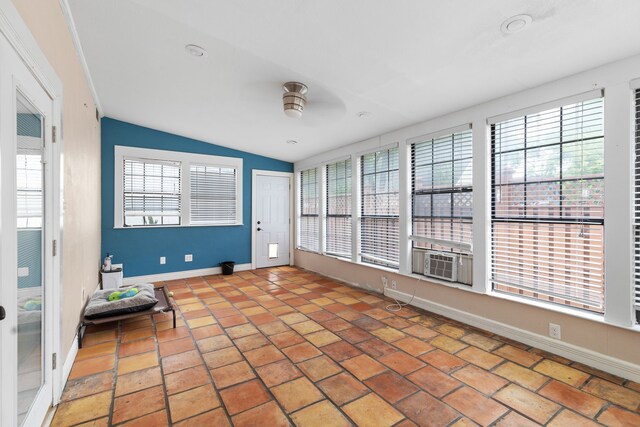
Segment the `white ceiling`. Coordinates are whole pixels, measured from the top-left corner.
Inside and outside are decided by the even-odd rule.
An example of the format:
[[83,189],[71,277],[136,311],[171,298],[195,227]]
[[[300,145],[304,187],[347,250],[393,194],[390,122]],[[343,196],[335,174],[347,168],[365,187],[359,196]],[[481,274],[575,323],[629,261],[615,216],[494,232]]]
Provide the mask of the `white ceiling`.
[[[70,0],[71,9],[98,96],[106,116],[193,138],[292,162],[341,146],[550,81],[640,52],[640,26],[636,24],[640,11],[639,0],[314,0],[180,0]],[[286,117],[281,109],[282,82],[297,80],[309,85],[307,109],[299,120]],[[532,26],[520,33],[505,36],[499,27],[507,17],[524,13],[533,16]],[[208,57],[201,59],[186,55],[184,46],[192,42],[208,50]],[[368,119],[357,118],[360,111],[372,112]],[[300,142],[296,145],[285,144],[290,138]]]

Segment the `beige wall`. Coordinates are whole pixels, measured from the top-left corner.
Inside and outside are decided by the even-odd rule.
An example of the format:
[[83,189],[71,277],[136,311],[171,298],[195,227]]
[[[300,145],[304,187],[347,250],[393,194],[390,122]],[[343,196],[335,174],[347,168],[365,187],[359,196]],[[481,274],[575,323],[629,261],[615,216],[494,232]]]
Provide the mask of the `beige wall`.
[[63,331],[62,359],[66,357],[72,344],[82,305],[82,288],[88,293],[93,291],[98,282],[98,271],[100,260],[101,217],[100,212],[100,125],[95,116],[96,108],[77,53],[58,0],[12,0],[63,85],[63,112],[64,167],[63,172],[64,185],[63,265]]
[[418,281],[413,278],[304,251],[296,250],[295,255],[295,264],[303,268],[339,279],[366,289],[382,292],[381,276],[387,276],[389,281],[398,280],[398,291],[412,295],[415,287],[417,297],[485,318],[544,336],[548,336],[548,323],[555,323],[562,326],[562,341],[587,349],[635,364],[640,364],[640,340],[637,332],[592,321],[525,304],[458,289],[444,285]]

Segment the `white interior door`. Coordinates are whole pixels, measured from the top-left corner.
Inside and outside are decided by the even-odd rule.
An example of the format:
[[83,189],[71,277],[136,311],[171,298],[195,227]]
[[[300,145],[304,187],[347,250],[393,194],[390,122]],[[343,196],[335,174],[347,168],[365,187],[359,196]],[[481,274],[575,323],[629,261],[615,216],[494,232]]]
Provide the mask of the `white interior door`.
[[256,174],[253,188],[254,196],[254,224],[256,247],[256,268],[289,265],[290,259],[290,175],[276,176],[265,174]]
[[51,284],[53,276],[52,231],[52,133],[53,101],[4,39],[0,37],[0,172],[2,182],[0,202],[0,304],[3,308],[4,318],[0,324],[0,425],[5,426],[40,426],[53,400],[52,332],[53,328]]

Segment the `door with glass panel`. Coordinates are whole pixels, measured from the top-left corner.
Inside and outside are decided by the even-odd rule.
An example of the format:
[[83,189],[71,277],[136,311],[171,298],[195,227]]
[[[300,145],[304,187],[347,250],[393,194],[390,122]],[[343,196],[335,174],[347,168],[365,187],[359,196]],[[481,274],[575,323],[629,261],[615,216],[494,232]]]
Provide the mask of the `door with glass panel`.
[[40,426],[52,402],[52,324],[50,287],[52,275],[51,173],[52,113],[52,100],[10,48],[0,42],[2,50],[2,67],[0,75],[0,173],[2,180],[0,204],[0,262],[0,304],[2,308],[0,326],[0,425],[5,426]]

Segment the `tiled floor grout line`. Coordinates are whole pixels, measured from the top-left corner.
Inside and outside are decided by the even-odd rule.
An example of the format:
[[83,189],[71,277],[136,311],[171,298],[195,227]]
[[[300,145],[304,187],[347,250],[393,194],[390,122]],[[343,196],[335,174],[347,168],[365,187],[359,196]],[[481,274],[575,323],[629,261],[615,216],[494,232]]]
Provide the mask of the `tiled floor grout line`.
[[[255,378],[250,379],[234,384],[228,386],[221,389],[217,389],[211,370],[217,368],[209,368],[197,342],[198,341],[194,339],[196,347],[201,356],[209,374],[213,386],[220,398],[221,405],[223,406],[229,422],[233,426],[232,418],[246,412],[256,408],[257,407],[248,408],[245,410],[230,416],[222,398],[221,391],[233,387],[250,382],[251,381],[258,380],[264,387],[267,393],[283,412],[283,413],[291,423],[289,416],[280,403],[271,392],[271,391],[262,380],[251,363],[245,357],[244,352],[240,351],[232,338],[228,334],[226,328],[221,325],[219,319],[214,314],[209,304],[205,304],[200,298],[196,296],[209,312],[216,322],[220,327],[222,334],[228,338],[232,345],[241,355],[244,362],[251,368],[251,372],[253,373]],[[234,363],[238,363],[237,361],[220,367],[228,366]],[[215,289],[207,282],[207,283],[215,292]],[[261,406],[270,402],[266,402],[257,406]],[[248,317],[243,315],[247,320],[250,324]],[[191,329],[189,328],[190,333],[192,333]],[[222,296],[226,301],[226,297]],[[258,331],[260,330],[256,327]],[[221,294],[217,291],[218,294]]]
[[108,426],[113,424],[112,420],[115,407],[116,392],[118,377],[118,367],[120,359],[118,356],[119,349],[121,344],[123,328],[122,323],[118,320],[117,327],[118,332],[116,339],[115,359],[113,368],[114,376],[113,386],[111,396],[111,400],[108,415]]
[[[282,410],[284,414],[287,418],[293,425],[295,424],[290,417],[291,414],[295,413],[320,402],[323,400],[332,401],[318,386],[317,388],[315,384],[301,369],[300,371],[302,375],[316,387],[316,388],[322,395],[325,399],[318,400],[303,406],[303,407],[298,408],[290,414],[287,413],[285,409],[276,398],[272,393],[270,388],[266,386],[266,385],[262,380],[260,376],[257,372],[255,367],[248,361],[244,355],[244,352],[240,352],[248,364],[253,369],[251,369],[254,374],[261,382],[265,387],[269,394]],[[290,346],[280,348],[276,347],[268,336],[264,336],[264,334],[255,323],[251,320],[251,316],[245,316],[249,324],[255,327],[259,332],[270,344],[267,344],[273,346],[288,360],[298,369],[300,369],[297,364],[286,355],[287,354],[281,351],[285,348],[292,347]],[[270,314],[270,311],[263,306],[258,302],[256,301],[250,296],[243,292],[243,294],[250,298],[254,302],[259,306],[265,308]],[[322,354],[312,358],[305,360],[310,360],[324,356],[326,356],[324,352],[320,349],[314,346],[314,348],[318,349]],[[340,407],[336,408],[350,421],[353,422],[350,417],[342,411]],[[290,324],[286,324],[290,331],[294,331]],[[237,350],[237,346],[234,340],[230,340],[236,348]],[[278,363],[275,361],[261,366],[266,366],[272,363]],[[278,320],[278,321],[282,322],[279,316],[275,316]],[[245,412],[250,410],[254,408],[248,408]],[[341,372],[334,374],[337,375],[342,373],[342,369]],[[236,384],[229,386],[230,388],[238,384]],[[276,385],[272,387],[277,387],[277,385]],[[250,379],[246,381],[251,381]],[[370,393],[372,391],[369,389]],[[304,337],[303,335],[300,336]],[[314,344],[309,343],[312,345]],[[243,315],[244,317],[244,312]],[[215,314],[214,317],[215,319]],[[261,348],[263,347],[258,347]]]
[[[218,368],[209,368],[202,352],[193,332],[194,331],[189,324],[189,320],[201,318],[198,316],[188,319],[184,317],[187,313],[183,313],[180,305],[176,303],[181,319],[195,349],[208,372],[208,378],[220,401],[220,405],[228,421],[232,424],[233,418],[228,412],[224,401],[221,396],[220,391],[251,381],[257,380],[264,389],[269,397],[280,409],[285,418],[290,422],[293,422],[292,415],[318,403],[325,401],[333,403],[334,407],[345,419],[355,423],[355,421],[341,409],[352,403],[373,393],[376,396],[380,398],[397,411],[396,405],[404,401],[421,392],[425,392],[434,398],[442,404],[446,405],[443,399],[454,394],[461,389],[467,387],[485,397],[504,406],[507,410],[490,424],[493,425],[502,419],[508,417],[511,413],[520,415],[528,419],[533,420],[530,416],[516,408],[492,397],[511,386],[516,386],[539,397],[559,405],[558,407],[544,423],[546,425],[552,422],[559,417],[566,413],[578,417],[585,415],[572,407],[565,406],[564,402],[552,400],[548,394],[540,394],[540,392],[555,382],[557,382],[574,390],[587,394],[604,402],[593,416],[586,417],[595,422],[612,408],[621,411],[633,414],[635,412],[623,403],[614,404],[612,401],[592,392],[597,389],[597,385],[584,389],[594,381],[603,381],[605,386],[608,384],[614,384],[610,387],[618,387],[631,392],[637,392],[638,390],[632,386],[636,385],[629,380],[621,379],[614,376],[609,376],[605,373],[599,375],[597,370],[570,360],[565,358],[558,357],[535,348],[518,343],[500,336],[496,334],[492,334],[446,318],[421,310],[409,310],[415,312],[406,317],[395,314],[382,318],[378,317],[380,312],[374,312],[373,309],[382,309],[379,301],[369,305],[371,308],[359,310],[353,310],[349,304],[343,304],[337,301],[338,298],[349,297],[362,301],[361,299],[369,295],[373,295],[363,290],[352,288],[345,284],[337,283],[341,287],[341,293],[345,296],[332,295],[329,299],[325,294],[333,293],[337,287],[323,286],[322,281],[322,276],[314,275],[321,280],[311,277],[307,277],[305,270],[297,269],[300,273],[298,274],[285,271],[285,274],[270,273],[271,271],[263,275],[254,274],[254,277],[250,279],[251,275],[240,276],[233,282],[228,282],[224,279],[211,283],[204,278],[199,278],[202,284],[204,284],[213,291],[215,291],[216,297],[228,302],[230,307],[237,313],[222,317],[229,317],[237,314],[241,315],[245,322],[238,325],[223,326],[211,307],[212,304],[205,303],[198,295],[209,291],[201,292],[196,291],[203,289],[196,281],[192,282],[184,279],[183,283],[191,296],[183,299],[194,299],[206,308],[207,313],[213,317],[216,321],[215,325],[220,329],[221,333],[214,336],[224,335],[231,344],[230,347],[234,348],[241,356],[241,361],[247,365],[254,378],[218,390],[213,377],[212,370]],[[333,343],[325,344],[319,347],[313,342],[305,337],[323,331],[328,332],[340,338],[336,343],[342,341],[355,348],[359,351],[360,355],[366,355],[374,360],[379,359],[379,357],[374,357],[368,352],[373,349],[361,347],[361,344],[374,340],[390,348],[384,352],[391,351],[388,355],[397,354],[412,358],[413,360],[421,362],[424,365],[412,371],[401,374],[386,364],[382,364],[384,371],[378,372],[374,375],[362,380],[355,378],[367,391],[364,395],[359,396],[343,402],[339,405],[333,401],[319,385],[322,382],[339,375],[344,374],[353,377],[353,374],[341,363],[358,356],[351,356],[339,362],[324,352],[323,348]],[[280,360],[286,360],[294,366],[300,371],[301,378],[308,380],[323,398],[297,408],[288,415],[283,406],[280,402],[262,380],[255,367],[251,364],[245,353],[267,346],[272,346],[285,358]],[[272,340],[271,336],[276,334],[267,335],[259,326],[263,324],[258,325],[252,317],[262,314],[271,314],[277,321],[282,322],[281,316],[296,313],[303,315],[307,320],[291,323],[283,322],[286,326],[288,331],[292,331],[304,339],[301,344],[305,343],[316,349],[320,354],[304,360],[295,363],[283,350],[292,346],[283,347],[276,345]],[[394,403],[379,395],[375,390],[371,389],[366,381],[387,373],[392,373],[417,386],[416,390],[404,396],[399,400]],[[418,383],[408,378],[411,375],[425,367],[430,367],[452,379],[456,380],[459,384],[438,397],[432,394]],[[488,374],[495,375],[500,378],[505,382],[501,387],[494,390],[489,394],[479,390],[465,380],[453,375],[472,366]],[[108,424],[112,425],[116,399],[116,390],[118,383],[118,372],[120,359],[119,352],[127,333],[137,330],[138,328],[125,332],[126,324],[123,322],[119,322],[116,328],[115,348],[114,359],[115,357],[112,373],[112,381],[111,400],[109,403]],[[519,368],[539,375],[544,381],[534,389],[521,385],[508,377],[504,377],[496,372],[501,367],[509,363],[513,364]],[[330,376],[313,381],[309,375],[300,368],[300,364],[322,358],[326,357],[334,364],[340,368],[340,371]],[[168,425],[172,425],[169,400],[167,392],[163,365],[162,363],[163,357],[160,352],[160,342],[158,338],[157,322],[155,318],[151,318],[151,324],[156,354],[156,359],[159,365],[160,373],[162,380],[162,386],[165,410],[168,420]],[[460,358],[464,364],[455,367],[454,369],[444,370],[439,367],[444,365],[431,365],[431,360],[422,359],[422,357],[436,351],[440,351],[451,356]],[[347,339],[342,337],[339,332],[358,327],[357,319],[367,319],[371,324],[371,329],[367,328],[358,328],[364,333],[369,336],[364,340],[353,343]],[[425,352],[414,355],[409,353],[403,348],[395,344],[408,337],[415,338],[434,347]],[[528,366],[520,363],[510,357],[506,357],[497,351],[508,348],[506,346],[512,346],[516,349],[537,356],[535,361]],[[560,367],[569,368],[581,373],[581,376],[576,378],[582,379],[582,382],[572,382],[565,381],[556,375],[561,374],[549,375],[550,368],[556,369],[554,363]],[[255,348],[251,348],[245,352],[241,351],[238,346],[237,341],[248,336],[259,335],[265,340],[265,344]],[[492,349],[486,349],[470,341],[465,340],[464,338],[474,333],[480,334],[501,344]],[[250,325],[258,332],[245,336],[239,336],[234,339],[231,339],[227,329],[243,325]],[[294,324],[301,323],[310,320],[323,327],[320,330],[308,332],[304,335],[291,327]],[[421,325],[437,334],[426,339],[420,337],[404,331],[417,325]],[[350,326],[345,329],[336,330],[325,327],[324,323],[336,319],[341,319]],[[218,288],[235,288],[235,290],[227,290],[226,293],[237,291],[247,299],[235,302],[231,302],[227,296],[225,296],[225,291],[219,291]],[[280,314],[276,314],[271,310],[281,305],[267,307],[261,304],[270,301],[274,301],[277,300],[285,306],[291,309],[291,311],[285,311]],[[432,344],[431,343],[440,337],[455,341],[465,346],[454,351],[450,351],[455,348],[446,340],[440,344],[448,346],[447,348]],[[371,333],[384,328],[389,328],[405,335],[401,338],[393,339],[393,335],[388,335],[385,331],[385,336]],[[498,363],[490,367],[481,359],[475,360],[476,357],[483,357],[484,353],[498,357],[501,359]],[[325,305],[313,301],[322,298],[327,298],[334,302],[328,305],[334,306],[335,311],[324,309]],[[462,414],[457,408],[449,406],[458,415],[450,422],[450,426],[469,416]],[[324,312],[329,313],[333,316],[323,320],[317,320],[310,315],[320,312]],[[264,313],[245,314],[245,311],[255,307],[260,307],[265,310]],[[314,304],[320,309],[312,311],[301,311],[303,306]],[[217,409],[211,410],[207,410],[180,420],[181,422],[209,412]],[[483,353],[473,353],[457,356],[469,349],[481,350]],[[297,298],[306,299],[306,304],[301,301],[296,301],[296,306],[292,305],[286,302]],[[234,415],[234,417],[256,408],[267,403],[265,402]],[[273,288],[269,289],[272,285],[279,288],[284,292],[270,292]],[[92,394],[82,395],[71,400],[70,403],[74,400],[91,396],[100,392]],[[124,423],[142,418],[152,413],[120,422]],[[403,413],[404,418],[397,423],[401,423],[410,419],[407,415]],[[458,332],[450,328],[459,328],[463,334],[458,336]],[[98,372],[87,375],[86,378],[102,374]],[[279,361],[275,360],[260,366],[266,366]],[[546,365],[539,371],[535,369],[544,363]],[[307,292],[295,292],[295,290],[304,288]],[[258,299],[263,296],[268,296],[272,300],[264,299]],[[512,353],[514,358],[521,358],[517,353]],[[166,357],[182,353],[182,352],[168,354]],[[245,305],[235,305],[250,302],[253,304]],[[229,366],[237,362],[224,364],[223,366]],[[100,356],[93,356],[83,360],[88,360],[94,357],[102,357]],[[180,339],[181,337],[177,337],[167,342]],[[185,391],[191,390],[191,388],[174,394],[179,394]],[[347,311],[352,312],[354,315],[347,315]],[[426,319],[423,324],[419,318]],[[398,326],[403,324],[404,321],[408,326]],[[296,280],[289,281],[289,276]],[[353,317],[359,313],[361,317]],[[342,305],[343,311],[338,311],[341,307]],[[310,293],[315,295],[304,296]],[[360,294],[356,296],[351,296],[356,293]],[[216,288],[214,284],[221,285]],[[568,370],[566,376],[571,374]],[[270,280],[274,276],[276,280]],[[101,418],[103,416],[99,416],[96,420]],[[417,329],[416,333],[421,332]],[[140,329],[145,328],[142,325]],[[635,413],[638,413],[637,407]],[[96,342],[95,345],[101,344]],[[282,299],[279,295],[283,295]],[[286,294],[287,298],[283,298]],[[343,312],[343,316],[339,315]],[[353,320],[349,320],[350,316]],[[446,327],[450,327],[448,331]],[[324,336],[321,340],[325,340]],[[151,388],[156,386],[152,386],[147,388]],[[309,285],[316,285],[312,287]],[[137,370],[130,373],[139,371]]]
[[[112,406],[109,413],[109,426],[113,425],[113,416],[115,408],[115,404],[117,399],[145,390],[145,389],[130,392],[121,396],[116,396],[117,387],[119,378],[118,371],[118,365],[120,361],[119,353],[119,349],[122,344],[122,338],[125,337],[124,325],[125,325],[124,321],[119,321],[119,332],[117,340],[116,357],[116,363],[114,367],[116,382],[115,380],[112,396]],[[150,316],[150,321],[153,332],[154,345],[155,347],[156,357],[160,366],[159,347],[155,327],[155,322],[153,316]],[[152,414],[153,413],[143,414],[130,420],[124,420],[121,424],[136,420]],[[130,342],[140,341],[147,338],[139,338]],[[138,329],[143,329],[146,327],[140,327],[127,332],[134,331]],[[162,384],[164,392],[164,380]],[[153,369],[151,367],[144,369]],[[147,388],[152,388],[156,386],[152,386]],[[136,353],[139,354],[146,354],[144,353]],[[166,399],[166,392],[165,394],[165,401]]]
[[[227,419],[231,425],[233,425],[230,414],[228,412],[221,395],[215,384],[214,378],[211,373],[211,370],[208,366],[203,354],[198,345],[198,341],[193,334],[193,330],[188,324],[188,319],[184,318],[184,314],[180,308],[180,305],[176,303],[176,309],[180,309],[180,314],[185,323],[185,327],[186,327],[193,342],[195,348],[201,358],[212,386],[220,402],[220,407],[224,412]],[[179,421],[179,422],[183,422],[190,419],[194,418],[203,414],[204,413],[198,413],[186,418]],[[215,325],[219,324],[217,320],[206,304],[203,304],[207,309],[212,316],[216,321]],[[197,386],[189,389],[182,390],[174,395],[199,387]],[[190,284],[185,280],[185,285],[193,291]],[[202,303],[202,300],[195,294],[199,301]],[[172,426],[172,421],[173,420],[169,419],[170,426]],[[220,328],[223,332],[224,334],[224,329]],[[171,372],[176,373],[181,371]],[[168,401],[168,394],[167,399]]]
[[171,410],[169,403],[169,396],[167,392],[163,365],[162,364],[162,359],[160,351],[160,343],[157,336],[158,332],[155,318],[151,315],[152,323],[152,329],[155,335],[153,335],[156,348],[158,364],[160,370],[161,380],[162,378],[161,384],[163,392],[163,396],[165,405],[165,409],[167,420],[168,427],[172,427]]

